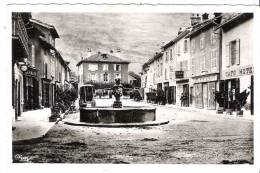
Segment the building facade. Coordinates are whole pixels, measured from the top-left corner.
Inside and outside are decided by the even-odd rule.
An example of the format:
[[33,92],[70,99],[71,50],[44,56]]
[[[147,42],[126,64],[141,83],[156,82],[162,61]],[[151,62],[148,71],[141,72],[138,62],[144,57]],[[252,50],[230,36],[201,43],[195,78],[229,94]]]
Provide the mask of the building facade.
[[55,48],[55,39],[59,37],[56,29],[52,26],[37,20],[33,19],[30,13],[12,13],[12,61],[13,105],[15,112],[15,119],[25,111],[46,107],[50,107],[55,104],[56,90],[58,86],[63,88],[68,84],[70,69],[67,62],[63,59],[59,53]]
[[189,38],[185,38],[186,35],[190,33],[191,28],[190,27],[183,30],[179,29],[177,37],[162,47],[164,51],[164,76],[164,91],[166,99],[166,103],[179,105],[180,106],[189,106],[189,75],[190,77],[189,70],[190,57],[189,48]]
[[234,110],[236,109],[235,105],[230,101],[237,100],[236,95],[246,90],[249,91],[249,95],[247,99],[247,107],[253,115],[254,105],[254,77],[253,54],[253,17],[253,13],[240,13],[242,14],[227,15],[229,14],[224,15],[222,23],[216,28],[222,31],[222,68],[221,77],[220,90],[227,93],[224,104],[225,109],[230,109]]
[[31,24],[33,29],[30,33],[32,56],[35,68],[38,69],[37,80],[38,86],[36,86],[38,91],[38,100],[37,102],[39,107],[50,107],[54,105],[56,97],[57,97],[56,92],[59,89],[57,88],[64,89],[65,84],[69,81],[69,73],[70,69],[68,66],[68,62],[66,62],[60,54],[55,47],[55,39],[60,37],[59,36],[54,26],[50,25],[34,19],[30,19]]
[[104,85],[108,86],[114,84],[116,78],[120,78],[121,79],[121,83],[128,83],[128,66],[129,62],[110,54],[98,52],[98,53],[81,60],[77,65],[78,68],[79,86],[85,84],[89,83],[93,83],[98,86]]
[[20,116],[24,109],[24,73],[27,69],[27,63],[30,56],[29,45],[29,39],[27,31],[25,24],[26,24],[30,17],[30,13],[12,13],[12,94],[13,92],[12,99],[12,105],[15,110],[15,119],[16,119]]
[[221,54],[221,32],[213,30],[220,21],[221,17],[220,13],[216,13],[212,19],[208,19],[206,14],[204,14],[203,21],[193,27],[192,31],[188,34],[187,38],[190,38],[190,46],[191,64],[190,69],[192,81],[190,88],[191,98],[193,105],[197,108],[212,109],[216,109],[215,92],[218,88],[219,82],[220,64]]

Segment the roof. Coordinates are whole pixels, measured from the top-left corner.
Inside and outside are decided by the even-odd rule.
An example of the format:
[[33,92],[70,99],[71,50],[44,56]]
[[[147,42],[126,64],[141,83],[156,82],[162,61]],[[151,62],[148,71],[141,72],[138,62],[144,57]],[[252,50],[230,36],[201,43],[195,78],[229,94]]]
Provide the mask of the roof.
[[145,63],[143,64],[143,68],[145,68],[146,67],[157,59],[163,56],[163,52],[158,52],[160,53],[156,52],[156,54]]
[[196,36],[198,34],[202,31],[207,29],[211,26],[213,25],[217,25],[216,21],[214,21],[222,17],[222,15],[219,16],[215,17],[211,19],[208,19],[200,23],[199,23],[194,26],[193,27],[192,31],[186,36],[186,38]]
[[85,58],[78,63],[77,65],[78,67],[81,63],[85,62],[84,63],[92,62],[90,63],[115,63],[124,64],[128,64],[131,62],[122,59],[113,55],[112,55],[105,53],[99,53],[95,54],[90,56],[91,57]]
[[128,74],[133,77],[137,79],[138,79],[142,78],[137,74],[132,71],[131,70]]
[[38,25],[47,29],[50,30],[51,33],[54,38],[59,38],[59,36],[54,26],[52,25],[50,25],[39,20],[34,19],[30,19],[30,22],[34,24]]
[[236,15],[231,17],[231,18],[227,20],[222,22],[221,24],[217,26],[215,30],[219,29],[220,28],[226,29],[227,28],[231,28],[237,26],[235,25],[251,18],[253,18],[253,13],[240,13]]
[[184,37],[189,33],[191,28],[189,28],[191,27],[187,28],[176,37],[172,40],[163,46],[161,47],[164,49],[166,49],[171,46],[178,41]]

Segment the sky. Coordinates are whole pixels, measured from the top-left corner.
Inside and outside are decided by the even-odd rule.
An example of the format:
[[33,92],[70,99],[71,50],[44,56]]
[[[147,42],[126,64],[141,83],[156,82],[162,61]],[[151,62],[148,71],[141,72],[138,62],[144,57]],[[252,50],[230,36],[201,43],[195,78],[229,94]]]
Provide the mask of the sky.
[[56,49],[59,50],[64,59],[70,62],[70,67],[73,71],[77,72],[76,64],[81,60],[81,57],[86,58],[88,48],[91,48],[93,54],[99,52],[97,51],[106,52],[113,50],[120,49],[122,52],[115,54],[121,58],[130,61],[129,67],[129,71],[133,71],[137,73],[141,72],[142,65],[157,52],[159,51],[162,44],[168,42],[175,38],[180,27],[184,28],[189,26],[191,14],[187,13],[108,13],[32,13],[32,17],[54,26],[59,34],[60,38],[56,39]]

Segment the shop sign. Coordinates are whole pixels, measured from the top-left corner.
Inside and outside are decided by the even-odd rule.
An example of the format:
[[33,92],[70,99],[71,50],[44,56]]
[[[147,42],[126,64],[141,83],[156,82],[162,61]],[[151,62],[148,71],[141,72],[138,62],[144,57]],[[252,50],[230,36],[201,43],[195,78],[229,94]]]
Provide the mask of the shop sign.
[[217,75],[211,75],[209,76],[205,76],[197,78],[193,78],[193,83],[201,83],[213,81],[217,81],[218,77]]
[[178,79],[184,78],[184,71],[175,71],[175,78]]
[[240,77],[238,76],[250,75],[254,74],[254,69],[252,65],[248,66],[241,66],[239,67],[226,70],[223,73],[223,77],[224,79],[233,78]]

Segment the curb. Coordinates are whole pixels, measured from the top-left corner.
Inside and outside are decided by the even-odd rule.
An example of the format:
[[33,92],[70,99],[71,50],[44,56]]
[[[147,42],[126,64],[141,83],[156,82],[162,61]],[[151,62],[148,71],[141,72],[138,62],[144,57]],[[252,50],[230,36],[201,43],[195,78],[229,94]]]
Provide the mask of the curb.
[[64,124],[72,125],[76,126],[80,126],[95,127],[102,127],[113,128],[130,127],[138,127],[153,126],[157,126],[164,125],[169,123],[169,119],[168,121],[155,122],[141,123],[125,123],[103,124],[87,123],[82,122],[64,121]]

